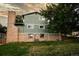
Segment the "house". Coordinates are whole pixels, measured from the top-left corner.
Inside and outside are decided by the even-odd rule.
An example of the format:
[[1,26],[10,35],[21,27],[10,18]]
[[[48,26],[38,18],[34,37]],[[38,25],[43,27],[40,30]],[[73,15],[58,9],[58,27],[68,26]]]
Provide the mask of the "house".
[[21,25],[22,24],[18,25],[19,24],[15,25],[16,21],[15,15],[16,16],[15,12],[11,11],[9,11],[8,22],[7,35],[7,42],[28,42],[41,41],[54,41],[61,40],[61,36],[57,33],[48,33],[46,27],[47,24],[44,17],[40,15],[41,14],[37,12],[33,12],[22,15],[20,15],[24,17],[22,19],[21,22],[25,24],[21,26]]
[[2,44],[6,43],[6,37],[7,29],[4,25],[3,27],[0,23],[0,44]]
[[[47,24],[44,17],[39,14],[41,13],[37,12],[32,12],[30,13],[29,13],[22,15],[23,17],[24,26],[19,26],[19,32],[20,34],[24,34],[25,38],[24,39],[26,41],[55,41],[60,39],[60,37],[58,33],[48,33],[46,27]],[[19,40],[21,40],[24,38],[19,38]]]

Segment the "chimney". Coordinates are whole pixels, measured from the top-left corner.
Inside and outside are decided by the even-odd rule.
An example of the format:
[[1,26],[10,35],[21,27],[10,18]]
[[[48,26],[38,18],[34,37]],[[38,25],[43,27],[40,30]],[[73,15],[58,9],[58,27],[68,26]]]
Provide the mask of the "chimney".
[[7,38],[6,42],[8,43],[9,42],[17,42],[17,32],[18,34],[17,28],[14,24],[15,22],[16,12],[14,11],[8,11],[8,20],[7,33]]

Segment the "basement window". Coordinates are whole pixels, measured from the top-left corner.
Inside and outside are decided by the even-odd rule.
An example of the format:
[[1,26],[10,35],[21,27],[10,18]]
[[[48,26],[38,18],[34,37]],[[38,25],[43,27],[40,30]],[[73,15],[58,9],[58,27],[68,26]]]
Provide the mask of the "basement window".
[[44,38],[44,34],[40,34],[40,38]]
[[28,34],[28,38],[33,38],[33,35],[32,34]]

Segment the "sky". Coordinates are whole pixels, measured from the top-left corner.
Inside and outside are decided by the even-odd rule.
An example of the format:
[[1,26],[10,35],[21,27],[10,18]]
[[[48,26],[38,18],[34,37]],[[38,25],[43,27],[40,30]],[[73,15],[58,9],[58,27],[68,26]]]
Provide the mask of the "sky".
[[7,4],[2,3],[4,4],[0,3],[0,12],[1,14],[0,13],[0,17],[2,13],[3,15],[4,14],[5,17],[7,13],[6,12],[2,12],[3,11],[10,11],[11,10],[16,11],[17,14],[23,14],[29,12],[35,11],[39,11],[41,8],[45,8],[46,4],[40,3],[5,3]]
[[25,14],[31,12],[38,11],[39,13],[39,10],[44,9],[46,8],[46,4],[44,3],[0,3],[0,22],[3,26],[7,26],[7,19],[8,11],[16,11],[16,14],[23,15],[21,14]]

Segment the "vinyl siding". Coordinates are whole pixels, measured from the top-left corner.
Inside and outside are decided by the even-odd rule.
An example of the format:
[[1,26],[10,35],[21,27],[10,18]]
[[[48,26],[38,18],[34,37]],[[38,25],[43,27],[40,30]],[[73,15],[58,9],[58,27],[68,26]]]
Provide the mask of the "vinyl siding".
[[[40,19],[44,18],[38,14],[30,14],[32,15],[28,15],[24,16],[24,19],[23,19],[25,26],[21,27],[23,26],[19,27],[20,28],[20,32],[32,34],[33,32],[33,34],[36,33],[38,34],[39,32],[41,34],[46,33],[46,29],[40,29],[40,27],[38,26],[42,25],[46,26],[46,22],[43,20]],[[33,29],[29,29],[28,30],[27,25],[30,24],[34,25],[34,28]]]

